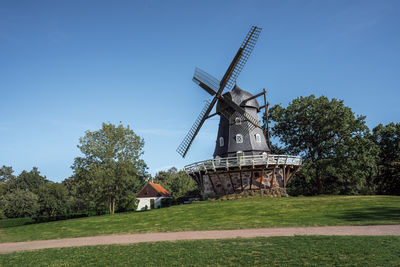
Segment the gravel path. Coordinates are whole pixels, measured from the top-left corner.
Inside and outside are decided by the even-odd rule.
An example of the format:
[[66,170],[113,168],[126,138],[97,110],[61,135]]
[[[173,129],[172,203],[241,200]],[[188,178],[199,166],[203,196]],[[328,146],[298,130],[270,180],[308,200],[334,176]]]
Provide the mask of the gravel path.
[[191,231],[177,232],[134,234],[113,235],[88,237],[70,238],[50,240],[43,240],[24,242],[0,243],[0,253],[8,253],[17,251],[30,250],[49,248],[74,247],[83,246],[118,244],[127,244],[147,242],[186,240],[209,239],[219,239],[236,238],[240,237],[244,238],[259,237],[284,236],[305,235],[393,235],[400,236],[400,225],[375,225],[373,226],[337,226],[315,227],[297,227],[275,228],[244,229],[236,230]]

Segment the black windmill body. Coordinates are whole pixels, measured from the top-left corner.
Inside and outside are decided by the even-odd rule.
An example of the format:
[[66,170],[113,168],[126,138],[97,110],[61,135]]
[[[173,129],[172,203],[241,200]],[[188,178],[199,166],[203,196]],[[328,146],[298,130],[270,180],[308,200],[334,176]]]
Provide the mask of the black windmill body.
[[[261,124],[258,120],[258,127],[251,127],[248,121],[243,121],[241,116],[232,108],[224,102],[218,100],[216,111],[219,114],[225,114],[220,117],[219,129],[214,154],[214,158],[234,157],[239,153],[243,153],[243,155],[259,155],[265,153],[269,153],[270,149],[267,144],[266,138],[262,129],[261,128]],[[253,96],[250,93],[241,89],[236,84],[235,87],[230,91],[224,94],[224,98],[229,98],[236,104],[243,108],[245,112],[254,118],[258,117],[257,113],[260,111],[260,106],[257,100],[255,98],[245,101]]]

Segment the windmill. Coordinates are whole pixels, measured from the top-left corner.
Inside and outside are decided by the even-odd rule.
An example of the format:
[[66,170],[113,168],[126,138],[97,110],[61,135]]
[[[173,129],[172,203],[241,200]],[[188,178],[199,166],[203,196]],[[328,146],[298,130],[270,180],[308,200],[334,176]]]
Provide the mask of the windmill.
[[[268,130],[268,106],[265,89],[259,94],[253,95],[239,88],[236,84],[236,80],[248,59],[256,43],[261,31],[260,27],[252,26],[225,73],[220,81],[203,70],[196,68],[194,74],[193,81],[214,98],[207,102],[184,139],[176,150],[182,157],[186,156],[189,149],[204,123],[208,119],[216,115],[220,115],[220,121],[213,159],[198,162],[185,166],[185,171],[198,183],[203,197],[225,195],[251,190],[266,190],[284,192],[288,181],[300,169],[302,161],[301,157],[297,156],[271,154]],[[264,128],[263,130],[257,114],[265,107]],[[264,95],[264,105],[260,106],[256,98]],[[215,105],[216,107],[215,113],[211,114]]]
[[[256,26],[252,26],[246,37],[225,73],[223,77],[220,81],[204,71],[198,68],[196,68],[193,80],[195,82],[208,93],[213,97],[211,101],[207,101],[204,107],[191,128],[177,149],[177,152],[183,157],[185,157],[190,147],[205,121],[209,118],[217,114],[217,113],[210,115],[211,112],[217,101],[222,102],[226,106],[235,111],[237,116],[241,122],[241,126],[245,133],[252,130],[256,127],[261,128],[258,119],[248,113],[245,109],[235,102],[230,97],[226,97],[221,93],[225,90],[231,90],[236,84],[236,80],[248,59],[254,47],[262,29]],[[219,113],[228,119],[232,116],[226,112],[221,108]]]

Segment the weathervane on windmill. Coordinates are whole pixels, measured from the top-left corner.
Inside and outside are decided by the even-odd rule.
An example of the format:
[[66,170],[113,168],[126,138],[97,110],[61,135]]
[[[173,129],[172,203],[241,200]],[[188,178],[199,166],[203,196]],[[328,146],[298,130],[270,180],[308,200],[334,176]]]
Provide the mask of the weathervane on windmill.
[[[220,81],[199,68],[195,69],[193,80],[197,84],[213,97],[204,107],[186,136],[177,149],[179,154],[185,157],[196,136],[207,119],[220,114],[220,121],[213,159],[197,162],[184,167],[185,171],[197,182],[201,190],[203,197],[209,196],[213,197],[251,190],[272,191],[280,192],[285,190],[288,181],[301,167],[302,160],[300,156],[280,155],[271,155],[268,124],[268,103],[266,99],[266,89],[255,95],[241,89],[236,85],[236,81],[255,45],[261,31],[260,27],[252,26],[246,37],[224,75]],[[264,131],[258,118],[258,112],[265,108],[264,125]],[[262,96],[265,104],[261,107],[256,99]],[[216,104],[216,113],[211,113]],[[223,94],[224,90],[228,91]]]

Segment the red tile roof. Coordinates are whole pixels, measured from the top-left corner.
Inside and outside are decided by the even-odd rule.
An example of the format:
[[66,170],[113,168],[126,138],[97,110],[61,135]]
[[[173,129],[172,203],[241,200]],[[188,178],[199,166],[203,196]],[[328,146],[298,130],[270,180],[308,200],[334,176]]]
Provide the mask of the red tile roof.
[[158,192],[164,196],[168,196],[170,197],[171,195],[166,189],[159,184],[156,184],[151,181],[148,183]]

